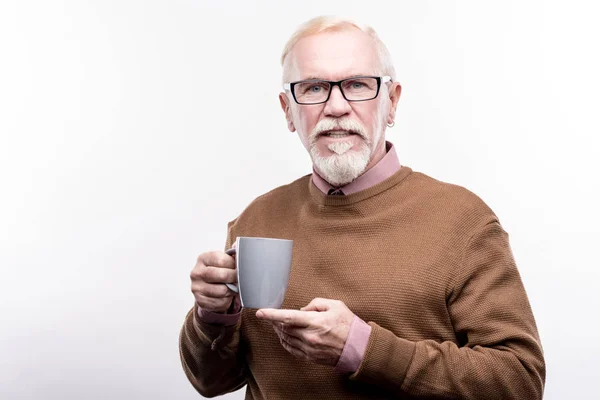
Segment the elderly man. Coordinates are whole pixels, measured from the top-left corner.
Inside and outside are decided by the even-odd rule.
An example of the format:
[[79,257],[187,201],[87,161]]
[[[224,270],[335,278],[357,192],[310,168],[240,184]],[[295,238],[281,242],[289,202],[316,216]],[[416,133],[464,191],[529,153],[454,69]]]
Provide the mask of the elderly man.
[[545,365],[534,318],[510,249],[508,239],[496,216],[480,199],[464,188],[440,182],[400,164],[394,146],[384,138],[386,126],[393,126],[401,90],[388,51],[372,29],[336,18],[320,17],[303,24],[288,42],[282,57],[284,91],[278,96],[290,131],[296,132],[313,160],[313,173],[256,198],[228,227],[227,249],[238,235],[294,239],[294,258],[288,290],[282,309],[241,310],[236,296],[223,284],[236,281],[234,259],[223,252],[201,253],[190,276],[196,302],[186,319],[180,337],[181,360],[188,379],[202,395],[212,397],[247,386],[246,399],[381,399],[385,398],[486,399],[542,399]]

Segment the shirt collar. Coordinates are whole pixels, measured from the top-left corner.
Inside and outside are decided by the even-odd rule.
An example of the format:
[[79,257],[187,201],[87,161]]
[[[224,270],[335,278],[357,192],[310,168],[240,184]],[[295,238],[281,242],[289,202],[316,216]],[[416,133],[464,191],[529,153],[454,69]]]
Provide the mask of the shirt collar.
[[[391,142],[386,141],[386,153],[382,159],[373,167],[345,186],[339,188],[347,195],[361,191],[373,186],[383,181],[396,173],[401,167],[395,148]],[[319,175],[313,167],[312,181],[319,190],[326,194],[334,187],[327,182],[324,178]]]

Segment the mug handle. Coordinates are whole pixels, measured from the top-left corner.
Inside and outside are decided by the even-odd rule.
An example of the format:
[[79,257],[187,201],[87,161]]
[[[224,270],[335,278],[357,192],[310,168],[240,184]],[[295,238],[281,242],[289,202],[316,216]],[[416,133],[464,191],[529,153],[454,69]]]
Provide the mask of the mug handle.
[[[232,291],[239,294],[239,290],[237,286],[233,284],[229,283],[225,283],[226,286]],[[236,249],[235,247],[225,251],[225,253],[231,256],[236,254]]]

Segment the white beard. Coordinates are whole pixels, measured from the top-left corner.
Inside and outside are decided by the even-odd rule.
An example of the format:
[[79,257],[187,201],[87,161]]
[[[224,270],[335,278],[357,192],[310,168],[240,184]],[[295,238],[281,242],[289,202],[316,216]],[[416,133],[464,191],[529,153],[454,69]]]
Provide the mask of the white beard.
[[[309,136],[309,152],[315,168],[320,175],[329,183],[333,186],[338,187],[343,186],[353,181],[365,172],[375,149],[375,145],[383,134],[382,125],[383,120],[378,120],[374,127],[374,138],[369,138],[366,129],[359,123],[353,120],[347,118],[339,119],[327,118],[320,121],[315,127]],[[339,129],[349,131],[353,131],[360,135],[363,141],[358,150],[352,150],[352,143],[344,141],[337,141],[328,145],[328,149],[335,154],[327,157],[320,156],[317,147],[316,141],[320,133],[331,129]]]
[[353,145],[349,142],[337,142],[329,145],[328,149],[337,154],[326,157],[321,157],[318,153],[316,145],[311,146],[310,153],[313,163],[316,169],[323,178],[333,186],[337,187],[346,185],[360,176],[366,169],[371,157],[371,150],[367,144],[363,143],[358,151],[354,151],[350,150]]
[[341,155],[347,152],[353,146],[351,142],[334,142],[330,144],[329,143],[328,148],[329,150],[339,155]]

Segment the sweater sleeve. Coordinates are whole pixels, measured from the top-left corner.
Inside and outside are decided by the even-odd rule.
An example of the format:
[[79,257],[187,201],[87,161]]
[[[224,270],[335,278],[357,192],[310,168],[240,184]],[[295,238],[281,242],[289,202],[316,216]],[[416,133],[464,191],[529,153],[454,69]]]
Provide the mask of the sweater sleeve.
[[459,345],[452,341],[441,343],[433,340],[411,341],[396,336],[390,331],[370,321],[372,331],[362,363],[350,379],[363,381],[384,387],[395,393],[419,397],[446,399],[542,399],[545,376],[545,364],[534,318],[508,242],[508,236],[496,220],[482,227],[470,239],[464,251],[462,265],[453,277],[446,298],[447,310],[451,318]]
[[[200,394],[205,397],[213,397],[237,390],[246,385],[246,365],[244,360],[243,353],[240,349],[240,327],[243,319],[239,317],[235,323],[219,324],[212,323],[206,320],[206,314],[203,319],[196,303],[186,316],[180,335],[179,345],[181,362],[187,378]],[[234,240],[232,229],[235,220],[228,223],[227,239],[225,245],[226,249],[230,248]],[[238,307],[239,303],[233,306]]]
[[238,352],[240,337],[239,329],[240,320],[234,326],[218,325],[202,322],[198,315],[197,305],[195,305],[186,318],[180,334],[180,356],[183,368],[190,382],[202,396],[212,397],[237,390],[246,384],[244,363]]

